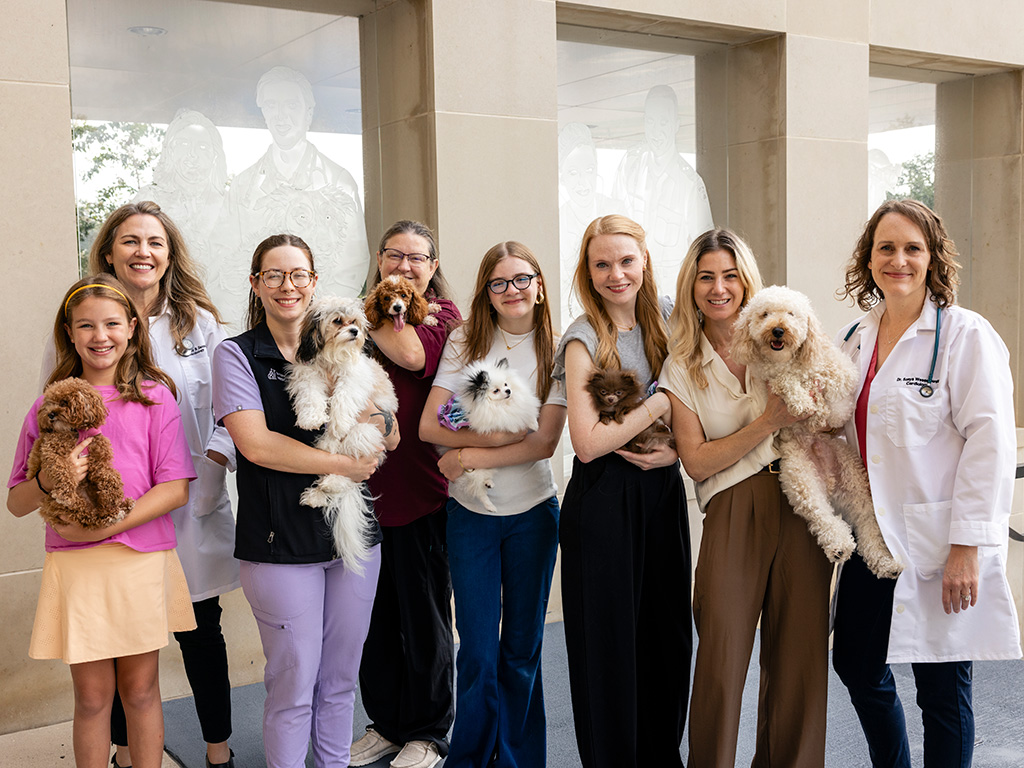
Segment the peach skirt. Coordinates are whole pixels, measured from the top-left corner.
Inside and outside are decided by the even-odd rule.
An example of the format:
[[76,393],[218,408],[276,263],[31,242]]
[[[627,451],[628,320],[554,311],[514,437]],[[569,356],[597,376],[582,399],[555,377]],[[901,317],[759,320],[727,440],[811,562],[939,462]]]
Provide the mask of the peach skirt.
[[84,549],[46,553],[29,654],[34,659],[60,659],[70,664],[141,654],[162,648],[168,644],[168,632],[196,629],[196,625],[186,580],[175,550],[139,552],[119,543],[111,542]]

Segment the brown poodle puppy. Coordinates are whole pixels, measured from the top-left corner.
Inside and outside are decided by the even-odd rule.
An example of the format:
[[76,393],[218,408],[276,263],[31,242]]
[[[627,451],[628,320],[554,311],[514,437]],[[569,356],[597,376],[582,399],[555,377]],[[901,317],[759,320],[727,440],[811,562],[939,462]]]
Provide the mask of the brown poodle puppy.
[[104,423],[108,413],[101,394],[83,379],[68,378],[53,383],[46,388],[37,416],[40,433],[31,450],[28,460],[28,478],[34,478],[44,465],[55,486],[40,508],[40,513],[47,522],[54,524],[78,523],[86,528],[95,529],[105,527],[122,519],[134,505],[134,499],[125,498],[121,475],[112,467],[112,449],[109,440],[100,433],[94,436],[89,446],[87,476],[83,483],[76,484],[67,458],[78,443],[80,431],[98,428]]
[[[632,371],[598,369],[588,380],[587,389],[591,396],[602,424],[613,422],[622,423],[625,415],[641,406],[645,398],[640,383]],[[625,450],[636,453],[651,453],[660,445],[664,444],[674,449],[675,442],[670,429],[663,421],[657,420],[633,438],[624,446]]]
[[437,319],[430,314],[440,311],[440,306],[429,304],[423,296],[417,293],[411,281],[399,275],[391,275],[378,283],[366,299],[364,307],[369,329],[375,331],[382,327],[387,320],[393,321],[395,332],[401,331],[407,321],[411,325],[425,324],[431,326],[437,325]]

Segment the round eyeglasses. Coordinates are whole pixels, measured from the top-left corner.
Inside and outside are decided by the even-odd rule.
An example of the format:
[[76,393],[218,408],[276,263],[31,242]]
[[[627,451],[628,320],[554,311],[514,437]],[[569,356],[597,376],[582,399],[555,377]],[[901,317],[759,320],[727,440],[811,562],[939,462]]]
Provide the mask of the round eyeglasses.
[[487,287],[490,292],[494,294],[501,294],[506,292],[510,283],[514,285],[520,291],[526,290],[530,285],[535,277],[540,273],[534,273],[532,274],[523,274],[517,275],[510,280],[500,279],[492,280],[487,283]]
[[399,250],[391,248],[386,248],[380,253],[390,262],[395,265],[399,264],[406,258],[413,267],[421,267],[435,258],[427,254],[419,253],[405,253]]
[[311,284],[316,276],[316,272],[313,270],[299,269],[287,271],[272,269],[262,271],[255,274],[257,275],[265,286],[272,289],[281,287],[283,285],[285,278],[290,279],[291,283],[294,287],[299,289],[307,287]]

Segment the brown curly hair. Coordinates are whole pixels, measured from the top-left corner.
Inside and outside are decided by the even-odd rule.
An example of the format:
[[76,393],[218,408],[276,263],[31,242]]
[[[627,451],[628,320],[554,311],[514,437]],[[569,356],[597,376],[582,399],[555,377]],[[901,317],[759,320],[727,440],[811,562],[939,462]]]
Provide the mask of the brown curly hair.
[[956,303],[956,289],[959,285],[958,269],[961,265],[956,260],[959,255],[953,242],[948,235],[940,217],[926,205],[915,199],[887,200],[875,212],[867,223],[847,266],[845,287],[836,291],[837,297],[842,300],[851,297],[862,310],[868,311],[885,297],[875,282],[869,268],[876,230],[882,218],[889,214],[897,214],[906,218],[918,227],[923,234],[931,260],[926,277],[926,285],[938,307],[945,308]]

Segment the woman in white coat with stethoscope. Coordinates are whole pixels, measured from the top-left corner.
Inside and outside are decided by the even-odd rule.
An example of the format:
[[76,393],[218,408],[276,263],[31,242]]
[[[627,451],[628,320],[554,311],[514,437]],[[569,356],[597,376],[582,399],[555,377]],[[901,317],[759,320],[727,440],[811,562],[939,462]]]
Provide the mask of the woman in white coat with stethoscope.
[[886,201],[870,219],[847,269],[843,297],[852,297],[868,314],[839,333],[838,341],[860,369],[860,387],[854,419],[846,426],[846,438],[859,449],[869,476],[877,518],[888,546],[905,568],[896,581],[873,577],[857,554],[841,568],[835,610],[833,666],[848,689],[866,736],[873,766],[911,767],[905,719],[888,664],[911,661],[924,722],[924,767],[970,766],[973,752],[972,659],[1018,659],[1021,655],[1017,617],[1004,570],[1015,467],[1015,420],[1007,349],[990,324],[977,314],[956,306],[957,253],[938,216],[919,201]]

